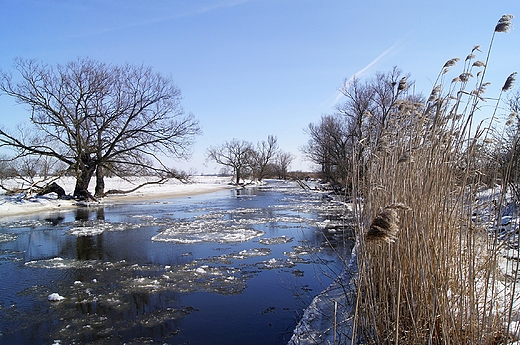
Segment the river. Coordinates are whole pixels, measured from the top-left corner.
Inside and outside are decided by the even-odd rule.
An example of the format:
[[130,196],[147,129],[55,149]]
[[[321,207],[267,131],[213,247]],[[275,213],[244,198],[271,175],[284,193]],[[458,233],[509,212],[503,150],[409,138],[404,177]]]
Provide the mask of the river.
[[303,190],[293,182],[269,181],[265,186],[149,202],[83,207],[77,209],[0,220],[0,344],[286,344],[305,307],[343,270],[343,258],[348,257],[353,244],[350,229],[350,217],[342,204],[322,198],[322,194]]

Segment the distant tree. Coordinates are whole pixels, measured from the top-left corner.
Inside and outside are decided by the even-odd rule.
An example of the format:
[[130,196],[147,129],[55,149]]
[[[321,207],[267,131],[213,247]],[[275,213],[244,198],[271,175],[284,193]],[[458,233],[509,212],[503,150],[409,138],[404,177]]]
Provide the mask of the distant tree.
[[367,159],[378,150],[383,150],[387,149],[389,137],[393,135],[396,129],[392,127],[392,116],[397,113],[402,100],[410,100],[407,91],[410,87],[409,75],[405,75],[397,68],[393,68],[389,73],[376,73],[375,77],[363,82],[358,79],[346,80],[340,91],[344,96],[344,101],[337,106],[333,115],[323,115],[318,123],[310,123],[306,131],[310,138],[307,144],[300,149],[308,160],[320,166],[322,175],[325,180],[343,183],[348,180],[355,163],[358,173],[362,174]]
[[247,141],[234,139],[230,141],[227,141],[223,144],[219,146],[213,146],[207,149],[206,156],[208,160],[216,162],[215,163],[231,168],[235,177],[236,184],[239,184],[241,180],[249,171],[254,150],[253,144]]
[[0,155],[0,186],[2,180],[11,178],[15,177],[19,174],[18,173],[12,163],[12,158],[6,155],[2,155],[1,157]]
[[264,179],[270,173],[268,169],[275,156],[279,151],[277,142],[277,138],[275,136],[269,135],[267,141],[262,141],[258,143],[256,149],[252,150],[250,160],[251,168],[253,177],[260,181]]
[[323,115],[319,123],[317,124],[312,123],[308,125],[307,133],[310,137],[306,146],[301,147],[302,152],[306,156],[308,160],[320,166],[322,176],[325,180],[335,182],[342,179],[346,175],[345,170],[349,166],[348,160],[351,155],[349,149],[349,140],[346,124],[343,118],[337,115]]
[[287,179],[288,171],[289,171],[289,167],[294,159],[294,155],[288,152],[286,152],[280,151],[275,157],[273,165],[274,169],[274,171],[277,175],[279,179]]
[[21,81],[15,82],[11,75],[2,71],[0,75],[0,92],[15,98],[18,103],[28,105],[31,110],[31,121],[35,129],[29,132],[19,131],[16,135],[0,128],[0,146],[8,146],[17,150],[17,157],[32,155],[51,157],[66,164],[68,171],[76,177],[75,197],[91,196],[87,188],[92,177],[96,176],[95,196],[104,196],[104,176],[108,173],[118,176],[136,173],[163,173],[168,172],[160,157],[186,158],[196,135],[200,134],[198,123],[192,114],[185,114],[180,102],[181,98],[180,90],[173,84],[172,80],[152,71],[150,67],[126,65],[119,67],[88,59],[81,59],[54,67],[31,60],[17,59],[14,66],[21,76]]

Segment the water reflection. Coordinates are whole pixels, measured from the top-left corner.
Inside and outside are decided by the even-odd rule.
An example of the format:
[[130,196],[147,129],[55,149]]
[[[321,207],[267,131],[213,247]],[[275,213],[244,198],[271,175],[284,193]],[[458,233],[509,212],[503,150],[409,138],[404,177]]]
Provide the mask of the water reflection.
[[56,226],[63,222],[65,219],[65,217],[64,217],[60,215],[57,216],[44,218],[44,220],[54,226]]
[[103,260],[103,234],[97,236],[81,236],[77,238],[76,242],[77,260]]
[[87,221],[92,217],[90,216],[94,216],[94,219],[104,221],[105,219],[105,208],[102,206],[98,207],[80,207],[75,210],[75,220],[78,221]]

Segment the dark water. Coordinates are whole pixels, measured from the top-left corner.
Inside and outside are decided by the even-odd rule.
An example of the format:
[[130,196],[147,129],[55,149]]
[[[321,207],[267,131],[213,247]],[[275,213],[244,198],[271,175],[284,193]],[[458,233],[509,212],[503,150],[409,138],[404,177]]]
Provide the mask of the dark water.
[[[267,186],[239,191],[229,190],[186,198],[177,198],[146,203],[85,208],[0,221],[0,344],[286,344],[305,307],[342,269],[342,257],[346,257],[352,246],[345,208],[341,204],[322,200],[320,194],[305,192],[293,184],[270,180]],[[51,303],[47,297],[57,293],[63,300]]]

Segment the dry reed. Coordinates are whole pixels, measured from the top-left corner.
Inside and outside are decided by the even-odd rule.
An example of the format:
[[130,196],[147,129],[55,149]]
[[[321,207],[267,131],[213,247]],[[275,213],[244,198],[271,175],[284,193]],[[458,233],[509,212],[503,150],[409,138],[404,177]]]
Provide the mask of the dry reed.
[[[477,45],[472,51],[458,75],[446,90],[445,84],[446,69],[454,67],[460,59],[451,59],[444,66],[429,98],[424,104],[413,102],[405,96],[393,105],[391,118],[382,130],[380,138],[363,140],[364,151],[374,153],[357,158],[352,183],[354,190],[364,200],[356,208],[357,226],[359,230],[357,256],[359,270],[356,330],[357,342],[380,344],[498,344],[510,338],[508,332],[511,320],[511,311],[498,302],[512,297],[511,292],[515,285],[506,288],[497,265],[500,258],[499,243],[490,239],[486,230],[474,217],[480,212],[475,203],[482,176],[478,169],[477,147],[484,144],[485,132],[473,129],[473,117],[487,85],[483,80],[489,59],[489,51],[485,62],[473,61],[480,50]],[[512,15],[504,15],[495,28],[495,32],[507,32],[511,27]],[[476,91],[467,91],[468,83],[475,78]],[[513,73],[503,87],[509,89],[514,81]],[[380,154],[383,141],[385,154]]]

